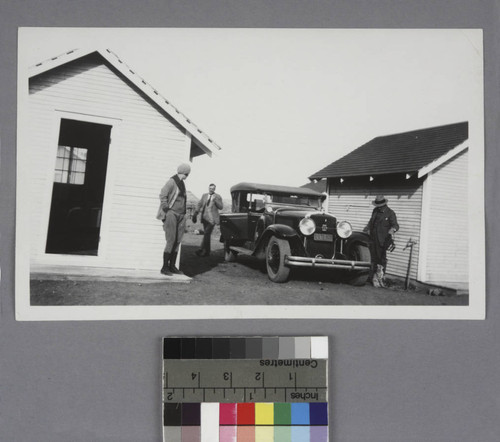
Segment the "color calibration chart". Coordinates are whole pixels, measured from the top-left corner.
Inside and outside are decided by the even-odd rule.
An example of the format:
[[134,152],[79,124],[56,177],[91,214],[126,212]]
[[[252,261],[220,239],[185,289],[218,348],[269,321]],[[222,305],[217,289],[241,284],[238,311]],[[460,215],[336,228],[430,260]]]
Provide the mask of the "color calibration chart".
[[328,338],[321,336],[306,337],[166,337],[163,341],[163,432],[164,442],[328,442],[328,392],[327,388],[328,368]]

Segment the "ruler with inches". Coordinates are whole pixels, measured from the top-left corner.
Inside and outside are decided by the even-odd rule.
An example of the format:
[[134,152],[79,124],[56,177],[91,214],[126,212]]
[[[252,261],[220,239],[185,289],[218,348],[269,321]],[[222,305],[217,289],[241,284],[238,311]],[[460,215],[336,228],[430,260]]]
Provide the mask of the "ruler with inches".
[[328,442],[328,393],[327,386],[328,364],[328,337],[166,337],[163,341],[163,442]]

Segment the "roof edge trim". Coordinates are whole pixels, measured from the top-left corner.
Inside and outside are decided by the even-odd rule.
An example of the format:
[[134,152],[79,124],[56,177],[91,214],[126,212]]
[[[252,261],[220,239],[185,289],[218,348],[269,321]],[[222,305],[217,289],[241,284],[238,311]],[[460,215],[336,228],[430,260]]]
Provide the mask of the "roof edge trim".
[[93,48],[91,49],[74,49],[66,52],[49,60],[30,67],[28,71],[30,78],[38,75],[93,53],[97,53],[130,82],[170,116],[197,140],[199,144],[203,146],[205,151],[215,152],[222,149],[212,139],[193,123],[181,112],[167,100],[152,86],[143,79],[120,59],[112,50],[105,48]]
[[467,138],[466,140],[449,151],[440,157],[418,170],[418,178],[422,178],[424,176],[428,174],[444,163],[450,159],[454,157],[469,147],[469,141]]

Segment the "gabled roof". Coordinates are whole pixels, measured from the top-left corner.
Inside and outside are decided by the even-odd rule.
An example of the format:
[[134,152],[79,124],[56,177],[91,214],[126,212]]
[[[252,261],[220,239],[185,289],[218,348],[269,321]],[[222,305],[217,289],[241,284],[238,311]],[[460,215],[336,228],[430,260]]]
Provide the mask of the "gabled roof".
[[412,174],[417,172],[420,178],[445,161],[468,147],[468,121],[454,124],[418,130],[397,134],[377,137],[312,175],[310,179],[353,177],[354,176],[372,176],[399,173]]
[[150,85],[133,70],[128,66],[113,52],[109,49],[75,49],[32,66],[29,70],[29,79],[70,62],[94,53],[98,54],[137,88],[171,117],[193,137],[201,149],[211,156],[212,152],[220,150],[220,147],[204,132],[176,107],[159,93],[155,88]]

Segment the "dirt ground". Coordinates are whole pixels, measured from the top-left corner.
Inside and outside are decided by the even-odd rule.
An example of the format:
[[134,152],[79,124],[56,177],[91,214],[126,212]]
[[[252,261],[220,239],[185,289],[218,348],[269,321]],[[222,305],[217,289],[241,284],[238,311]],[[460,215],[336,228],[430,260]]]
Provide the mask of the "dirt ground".
[[[338,276],[326,271],[299,270],[292,273],[292,277],[287,283],[277,284],[270,281],[267,276],[264,265],[253,257],[239,256],[236,263],[224,263],[222,244],[218,240],[218,232],[214,232],[212,239],[212,254],[208,257],[198,257],[195,253],[203,236],[190,232],[185,235],[182,248],[181,270],[193,279],[188,283],[156,282],[150,283],[62,280],[47,280],[40,278],[31,280],[31,305],[233,305],[468,305],[468,296],[430,296],[425,288],[417,288],[412,286],[406,291],[400,282],[392,281],[388,288],[375,288],[368,284],[363,287],[354,287],[342,283]],[[162,264],[159,256],[159,269]]]

